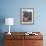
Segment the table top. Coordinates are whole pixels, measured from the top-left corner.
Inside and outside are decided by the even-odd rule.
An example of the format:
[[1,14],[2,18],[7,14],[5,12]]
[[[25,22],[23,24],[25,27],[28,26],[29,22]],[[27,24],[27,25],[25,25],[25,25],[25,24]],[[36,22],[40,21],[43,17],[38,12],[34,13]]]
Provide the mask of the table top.
[[[43,39],[43,35],[39,32],[31,32],[33,33],[28,35],[24,33],[28,33],[26,32],[11,32],[11,35],[7,34],[9,33],[7,32],[4,33],[4,38],[7,39]],[[39,35],[35,35],[35,33],[37,34]]]

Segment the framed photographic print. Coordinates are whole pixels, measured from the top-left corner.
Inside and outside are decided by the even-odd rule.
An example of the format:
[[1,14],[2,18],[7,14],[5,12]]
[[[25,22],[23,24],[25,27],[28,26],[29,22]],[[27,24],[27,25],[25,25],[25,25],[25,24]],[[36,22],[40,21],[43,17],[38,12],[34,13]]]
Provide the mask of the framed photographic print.
[[34,22],[34,8],[21,8],[20,13],[21,14],[20,18],[21,24],[33,24]]

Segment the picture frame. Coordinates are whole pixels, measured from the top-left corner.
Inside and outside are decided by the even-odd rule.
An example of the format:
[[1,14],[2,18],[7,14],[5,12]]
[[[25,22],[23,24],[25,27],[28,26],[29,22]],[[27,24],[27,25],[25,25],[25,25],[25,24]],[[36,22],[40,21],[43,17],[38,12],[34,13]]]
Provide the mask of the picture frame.
[[34,8],[21,8],[20,11],[20,23],[23,24],[33,24],[34,22]]

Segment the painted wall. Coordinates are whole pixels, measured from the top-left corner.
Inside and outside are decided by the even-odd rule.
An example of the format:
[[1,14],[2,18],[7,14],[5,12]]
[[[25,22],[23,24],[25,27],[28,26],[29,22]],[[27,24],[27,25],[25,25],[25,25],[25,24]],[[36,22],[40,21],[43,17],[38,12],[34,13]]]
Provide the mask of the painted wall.
[[[9,17],[13,17],[15,20],[14,26],[11,26],[11,32],[28,32],[26,31],[30,32],[34,32],[39,31],[43,33],[43,35],[46,36],[46,0],[0,0],[0,15],[1,21],[3,19],[4,21],[4,18]],[[34,8],[34,24],[32,25],[24,25],[20,24],[20,8]],[[0,32],[8,32],[8,26],[3,23],[1,23],[0,26]],[[45,46],[46,42],[44,40],[45,45],[44,43]],[[46,40],[45,38],[46,38],[46,37],[45,37],[43,38]]]
[[[46,25],[45,27],[46,23],[46,0],[18,0],[20,1],[16,0],[1,0],[1,13],[0,17],[3,17],[1,18],[6,17],[4,18],[9,17],[13,17],[15,20],[14,26],[11,27],[11,31],[42,31],[40,32],[46,31]],[[20,8],[34,8],[34,24],[32,25],[24,25],[20,24]],[[9,31],[7,29],[9,28],[5,25],[1,25],[3,26],[1,28],[2,32]]]

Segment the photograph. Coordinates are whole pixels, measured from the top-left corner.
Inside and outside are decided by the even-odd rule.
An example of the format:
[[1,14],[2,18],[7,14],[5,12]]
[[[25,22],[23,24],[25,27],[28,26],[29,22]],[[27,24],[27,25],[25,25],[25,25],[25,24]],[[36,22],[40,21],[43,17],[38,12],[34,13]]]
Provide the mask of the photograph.
[[20,12],[22,12],[20,14],[22,15],[20,16],[21,18],[20,17],[21,24],[33,24],[34,22],[33,23],[34,19],[33,21],[34,17],[34,13],[32,12],[34,12],[34,8],[21,8]]

